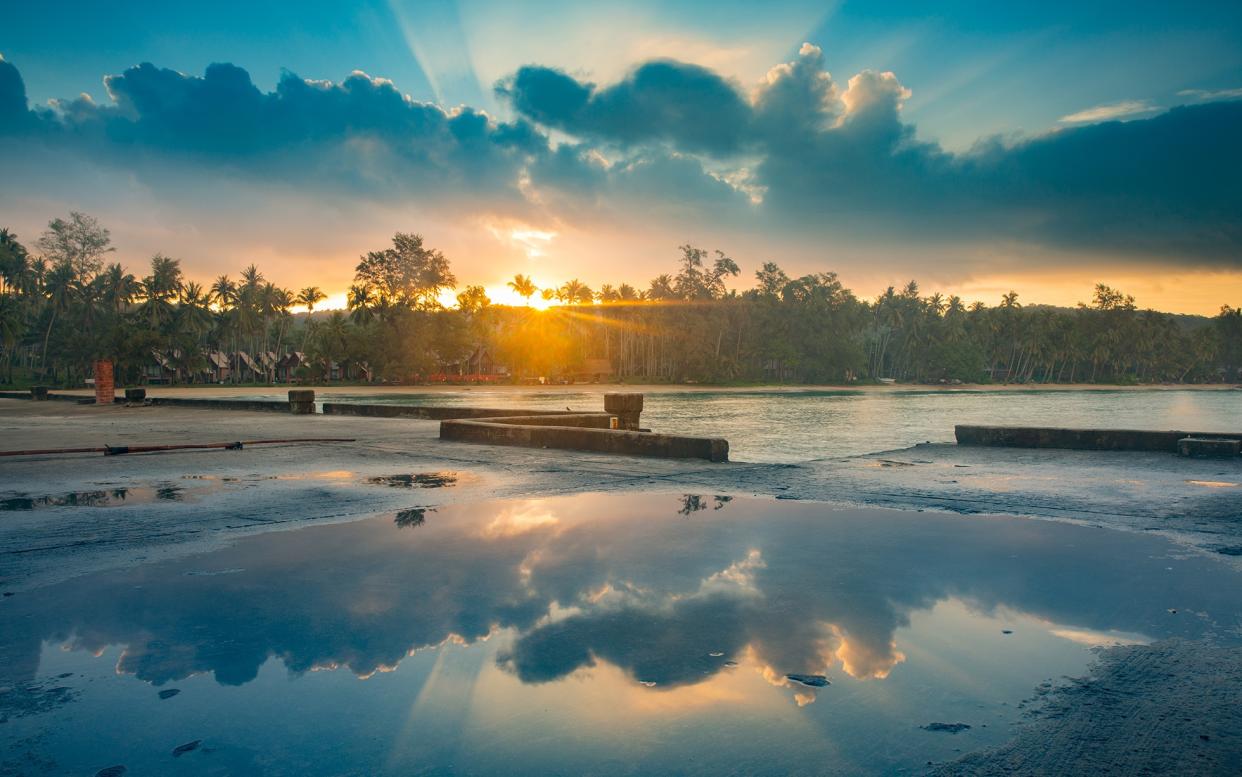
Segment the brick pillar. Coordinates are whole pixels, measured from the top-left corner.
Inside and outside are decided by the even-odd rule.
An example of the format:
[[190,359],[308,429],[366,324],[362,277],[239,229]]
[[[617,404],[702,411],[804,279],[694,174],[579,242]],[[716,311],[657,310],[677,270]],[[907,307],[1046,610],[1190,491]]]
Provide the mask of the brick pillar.
[[605,412],[616,415],[619,421],[619,427],[624,430],[638,430],[640,426],[640,417],[643,407],[644,395],[640,393],[604,393],[604,406]]
[[95,398],[97,404],[113,405],[115,394],[113,363],[109,360],[96,360],[94,364]]

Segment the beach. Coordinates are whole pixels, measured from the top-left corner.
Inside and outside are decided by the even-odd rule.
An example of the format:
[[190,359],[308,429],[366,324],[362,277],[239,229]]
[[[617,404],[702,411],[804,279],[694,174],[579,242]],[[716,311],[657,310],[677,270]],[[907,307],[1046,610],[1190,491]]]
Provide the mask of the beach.
[[[262,567],[252,554],[244,563],[230,557],[265,542],[260,558],[336,530],[347,545],[368,525],[407,527],[445,524],[499,508],[498,517],[470,544],[453,546],[460,562],[550,530],[543,550],[525,549],[511,562],[539,566],[537,559],[560,553],[557,526],[580,499],[597,506],[641,498],[668,505],[668,512],[645,520],[664,527],[671,518],[705,527],[694,554],[705,552],[741,529],[716,536],[709,520],[770,509],[773,528],[789,522],[784,512],[800,509],[806,548],[828,548],[855,534],[858,545],[838,562],[845,565],[893,541],[914,543],[900,554],[915,552],[917,532],[928,530],[942,542],[960,532],[963,539],[936,550],[923,541],[924,554],[859,570],[864,586],[846,597],[866,597],[887,569],[900,580],[904,569],[934,568],[995,530],[1006,532],[929,577],[936,595],[913,595],[916,613],[935,600],[933,624],[964,618],[994,629],[1085,634],[1101,664],[1077,642],[1038,654],[1059,657],[1065,673],[1081,679],[1068,684],[1050,675],[1047,688],[1016,675],[1004,682],[1027,683],[1001,710],[1005,732],[979,729],[978,714],[965,707],[957,711],[974,734],[962,734],[957,749],[970,742],[965,758],[932,736],[925,747],[934,768],[949,774],[1000,774],[1007,763],[1061,765],[1109,712],[1100,710],[1096,687],[1141,689],[1148,710],[1166,708],[1212,729],[1207,735],[1150,749],[1148,762],[1175,768],[1206,763],[1219,772],[1240,751],[1236,731],[1242,609],[1200,590],[1206,579],[1216,589],[1242,579],[1242,535],[1236,517],[1242,507],[1242,466],[1236,461],[1182,459],[1169,454],[972,448],[939,442],[857,455],[830,455],[793,463],[751,462],[711,463],[453,443],[439,440],[435,421],[197,409],[0,400],[0,429],[6,450],[299,438],[333,438],[353,440],[114,456],[90,455],[0,457],[0,585],[8,612],[46,598],[51,607],[79,582],[91,591],[147,569],[173,575]],[[889,668],[865,670],[862,654],[836,649],[837,685],[869,691],[921,665],[918,658],[895,659],[951,625],[919,627],[905,638],[899,624],[922,616],[900,615],[888,636],[868,637],[869,653],[890,653]],[[788,540],[753,540],[765,559],[746,561],[745,544],[729,567],[702,586],[742,586],[739,602],[748,601],[747,580],[767,569],[794,569],[783,557]],[[709,681],[664,678],[664,654],[648,669],[630,667],[608,640],[593,647],[596,684],[616,665],[638,683],[671,684],[667,700]],[[1178,683],[1154,683],[1122,670],[1138,661],[1163,677],[1194,677],[1204,665],[1222,667],[1212,703],[1199,707],[1178,696]],[[1146,611],[1118,618],[1093,609],[1125,589],[1123,570],[1138,564],[1149,592]],[[1046,585],[1049,573],[1079,577],[1099,563],[1104,571],[1077,584],[1084,591],[1105,584],[1107,593],[1038,602],[1017,591]],[[810,671],[814,664],[759,642],[762,661],[738,656],[732,661],[760,673]],[[605,576],[576,594],[561,593],[563,603],[586,609],[606,605],[623,579]],[[1109,721],[1116,744],[1162,723],[1142,716]],[[26,674],[6,680],[10,688],[41,680],[29,654],[9,643],[10,665],[27,667]],[[870,628],[841,615],[823,614],[847,646]],[[989,558],[987,574],[963,588],[948,570],[980,563]],[[1059,709],[1055,721],[1016,714],[1024,698],[1036,709]],[[477,628],[447,627],[446,638],[475,646]],[[142,604],[142,612],[173,611],[185,603],[179,599]],[[39,695],[54,720],[76,707]],[[1187,564],[1185,582],[1163,588],[1154,574],[1176,574]],[[1054,745],[1040,749],[1040,726],[1055,726]],[[584,528],[613,508],[600,506],[583,513]],[[40,638],[68,636],[75,628],[49,625]],[[500,666],[511,660],[519,678],[527,671],[502,651],[491,658]],[[253,389],[211,389],[219,396],[253,396]],[[1012,595],[990,602],[984,593],[1016,586]],[[95,650],[134,639],[131,634],[104,639]],[[377,663],[390,669],[416,660],[387,657]],[[333,569],[332,551],[307,563]],[[214,577],[192,578],[185,585],[215,586]],[[623,521],[641,527],[645,506]],[[1089,560],[1077,549],[1098,546],[1099,559]],[[198,388],[151,393],[200,396]],[[1054,671],[1050,658],[1033,662],[1038,671]],[[505,616],[481,631],[487,634],[512,619]],[[815,520],[838,528],[816,535]],[[795,576],[780,591],[799,592]],[[168,678],[182,678],[188,670],[170,668]],[[1114,563],[1118,589],[1107,589]],[[630,534],[592,546],[602,550]],[[618,574],[636,561],[616,561]],[[1199,730],[1178,718],[1179,730]],[[39,718],[22,712],[23,726]],[[524,684],[505,693],[530,693]],[[887,535],[884,526],[909,527]],[[802,687],[780,678],[780,687]]]

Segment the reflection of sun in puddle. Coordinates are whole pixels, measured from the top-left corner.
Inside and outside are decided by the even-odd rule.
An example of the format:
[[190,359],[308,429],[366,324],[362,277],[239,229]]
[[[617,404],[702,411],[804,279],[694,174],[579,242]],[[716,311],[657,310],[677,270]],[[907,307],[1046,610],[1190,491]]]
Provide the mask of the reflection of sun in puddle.
[[1239,487],[1238,483],[1223,481],[1189,480],[1185,480],[1188,484],[1210,488],[1228,488]]
[[1116,645],[1140,645],[1149,644],[1152,640],[1141,635],[1118,632],[1103,632],[1086,629],[1064,628],[1052,628],[1049,633],[1070,641],[1092,647],[1108,647]]

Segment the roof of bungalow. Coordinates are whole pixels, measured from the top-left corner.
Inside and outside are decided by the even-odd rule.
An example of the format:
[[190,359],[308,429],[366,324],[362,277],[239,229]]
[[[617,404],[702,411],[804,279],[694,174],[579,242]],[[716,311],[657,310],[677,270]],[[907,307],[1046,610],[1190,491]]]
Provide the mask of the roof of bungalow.
[[237,356],[242,363],[248,368],[257,372],[260,371],[260,367],[256,363],[250,355],[243,351],[238,351]]

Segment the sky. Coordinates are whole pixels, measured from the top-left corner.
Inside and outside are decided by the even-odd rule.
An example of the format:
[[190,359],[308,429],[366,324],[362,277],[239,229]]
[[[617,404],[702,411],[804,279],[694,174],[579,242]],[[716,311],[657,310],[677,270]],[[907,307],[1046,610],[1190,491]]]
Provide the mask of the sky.
[[340,301],[360,254],[384,247],[394,231],[417,232],[448,256],[460,281],[485,285],[497,301],[508,301],[504,281],[522,272],[544,287],[575,277],[591,285],[646,282],[675,268],[681,243],[725,252],[743,268],[733,285],[747,288],[761,263],[774,260],[791,275],[832,270],[864,297],[914,278],[925,288],[992,303],[1012,288],[1026,301],[1069,305],[1088,298],[1096,281],[1121,287],[1152,308],[1207,314],[1242,300],[1242,6],[1235,3],[1025,2],[611,2],[448,0],[370,2],[0,2],[0,222],[30,245],[49,220],[77,209],[97,216],[112,232],[119,261],[138,273],[156,251],[179,258],[191,279],[208,280],[255,262],[275,283],[295,289],[316,284]]

